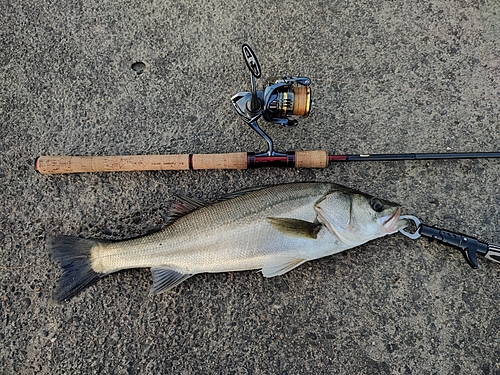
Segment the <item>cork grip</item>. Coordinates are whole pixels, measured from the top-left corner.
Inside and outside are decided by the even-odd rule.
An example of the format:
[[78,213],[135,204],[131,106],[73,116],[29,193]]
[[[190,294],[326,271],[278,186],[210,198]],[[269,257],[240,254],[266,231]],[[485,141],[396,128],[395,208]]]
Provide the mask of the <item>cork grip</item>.
[[165,170],[178,170],[189,169],[189,155],[132,155],[130,156],[42,156],[37,159],[36,164],[36,170],[43,174],[56,174],[69,173],[92,172],[107,172],[130,171]]
[[[194,170],[209,169],[248,169],[248,155],[245,151],[240,153],[212,154],[205,154],[153,155],[107,156],[40,156],[35,163],[35,169],[42,174],[57,174],[91,172],[113,172],[136,171],[181,170],[196,169]],[[294,163],[296,168],[325,168],[329,162],[329,158],[327,152],[323,150],[313,151],[294,151]],[[271,155],[269,162],[273,162]],[[263,163],[261,167],[267,165]]]
[[42,156],[35,160],[35,169],[42,174],[56,174],[90,172],[110,172],[133,171],[174,170],[201,169],[245,169],[247,166],[247,153],[213,154],[204,155],[202,154],[191,155],[187,154],[175,155],[142,155],[120,156]]
[[247,169],[247,152],[241,152],[239,153],[213,154],[194,154],[192,157],[192,161],[193,169]]
[[324,168],[328,166],[329,160],[328,153],[324,150],[316,150],[312,151],[295,151],[295,168]]

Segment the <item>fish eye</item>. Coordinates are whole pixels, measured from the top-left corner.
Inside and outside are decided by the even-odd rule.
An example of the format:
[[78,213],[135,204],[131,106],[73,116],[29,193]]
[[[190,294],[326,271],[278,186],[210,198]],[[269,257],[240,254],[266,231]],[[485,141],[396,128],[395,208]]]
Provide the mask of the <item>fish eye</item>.
[[373,210],[377,212],[379,212],[383,211],[384,207],[382,203],[378,198],[372,197],[370,200],[370,204]]

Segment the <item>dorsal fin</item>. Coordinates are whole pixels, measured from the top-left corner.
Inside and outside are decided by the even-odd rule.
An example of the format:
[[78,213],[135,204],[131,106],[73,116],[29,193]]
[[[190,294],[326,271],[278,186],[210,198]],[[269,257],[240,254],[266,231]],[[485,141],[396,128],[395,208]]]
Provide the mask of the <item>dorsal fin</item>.
[[208,204],[204,202],[195,198],[188,197],[180,195],[176,196],[177,202],[173,204],[172,210],[172,214],[179,215],[177,216],[182,216],[203,207]]
[[169,214],[169,218],[167,222],[167,225],[171,224],[181,217],[201,208],[218,202],[224,201],[242,196],[252,192],[258,191],[266,188],[270,186],[259,186],[255,187],[247,188],[234,192],[228,194],[212,202],[207,203],[197,199],[181,195],[175,195],[176,202],[172,204]]
[[207,205],[207,204],[197,199],[179,195],[175,197],[176,201],[171,206],[167,223],[167,225],[171,224],[178,219],[183,216],[187,214],[203,207]]
[[262,185],[264,186],[251,187],[242,189],[225,195],[217,201],[222,201],[231,199],[239,197],[253,192],[262,190],[271,186],[272,185]]

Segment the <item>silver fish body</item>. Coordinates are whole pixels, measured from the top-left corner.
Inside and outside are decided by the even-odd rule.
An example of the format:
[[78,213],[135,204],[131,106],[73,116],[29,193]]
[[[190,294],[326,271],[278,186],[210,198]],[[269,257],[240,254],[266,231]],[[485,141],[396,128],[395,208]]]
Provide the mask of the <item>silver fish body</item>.
[[56,295],[57,300],[67,300],[104,275],[128,268],[151,268],[154,280],[152,292],[157,293],[170,289],[194,274],[208,272],[222,272],[261,269],[264,276],[271,277],[283,274],[305,262],[340,252],[379,237],[396,232],[408,223],[400,218],[400,208],[395,204],[387,202],[339,185],[327,183],[292,183],[251,190],[210,205],[184,198],[175,210],[176,220],[158,232],[142,237],[124,241],[110,242],[62,236],[54,238],[50,243],[52,258],[64,268],[59,290]]

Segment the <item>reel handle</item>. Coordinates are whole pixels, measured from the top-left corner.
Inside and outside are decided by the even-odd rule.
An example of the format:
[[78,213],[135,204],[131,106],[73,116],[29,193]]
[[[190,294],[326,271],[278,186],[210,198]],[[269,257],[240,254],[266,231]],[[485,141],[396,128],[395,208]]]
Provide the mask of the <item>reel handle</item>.
[[223,169],[238,170],[257,167],[268,166],[306,168],[325,168],[328,164],[328,153],[322,149],[314,151],[299,151],[291,152],[283,156],[261,156],[246,152],[215,154],[188,154],[166,155],[133,155],[99,156],[40,156],[35,161],[35,169],[42,174],[59,174],[93,172],[119,172],[142,171],[179,170]]
[[256,115],[260,112],[262,105],[258,97],[257,92],[256,79],[261,78],[261,70],[260,65],[255,54],[247,44],[243,44],[242,47],[243,56],[246,64],[251,73],[251,99],[249,103],[247,103],[247,108],[252,114]]

